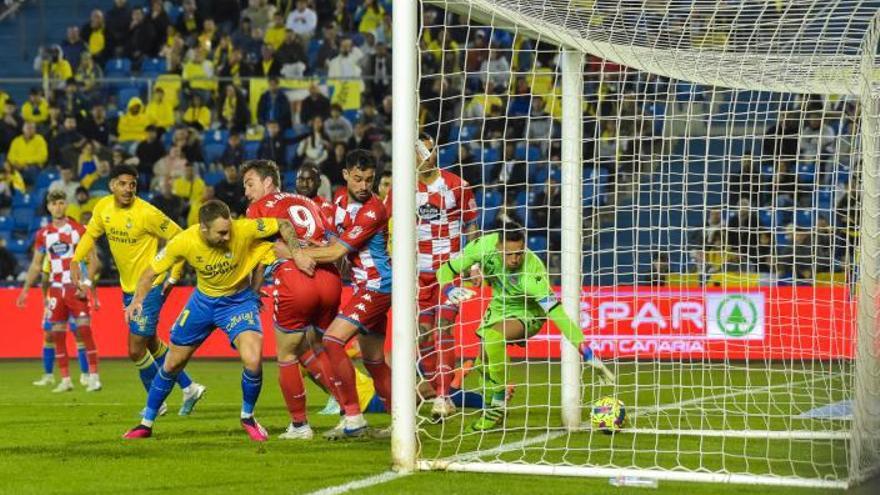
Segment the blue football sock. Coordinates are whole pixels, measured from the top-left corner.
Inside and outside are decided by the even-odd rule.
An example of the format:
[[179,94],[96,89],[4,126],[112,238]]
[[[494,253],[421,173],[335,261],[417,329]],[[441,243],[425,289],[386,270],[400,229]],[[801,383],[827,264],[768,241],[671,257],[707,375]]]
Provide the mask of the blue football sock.
[[159,369],[153,357],[149,352],[145,352],[145,355],[140,360],[135,363],[135,365],[139,370],[139,375],[145,390],[150,391],[152,382]]
[[450,399],[455,406],[459,408],[465,408],[482,409],[484,406],[483,396],[481,394],[469,391],[452,388],[450,388]]
[[77,343],[77,355],[81,373],[85,374],[89,374],[89,365],[87,357],[87,352],[84,344]]
[[147,403],[144,413],[143,420],[154,421],[162,404],[163,404],[173,388],[176,380],[176,374],[168,373],[163,369],[160,369],[155,375],[150,388],[148,392]]
[[242,391],[242,417],[248,417],[253,415],[254,408],[261,391],[262,383],[262,369],[254,372],[245,368],[242,373],[241,383]]
[[55,349],[52,343],[47,344],[45,342],[42,351],[42,361],[44,373],[48,375],[53,373],[54,367],[55,353]]
[[[168,351],[168,347],[164,343],[160,342],[160,347],[154,355],[155,362],[159,368],[163,367]],[[182,388],[186,388],[192,384],[192,380],[184,370],[181,370],[177,376],[177,384]]]

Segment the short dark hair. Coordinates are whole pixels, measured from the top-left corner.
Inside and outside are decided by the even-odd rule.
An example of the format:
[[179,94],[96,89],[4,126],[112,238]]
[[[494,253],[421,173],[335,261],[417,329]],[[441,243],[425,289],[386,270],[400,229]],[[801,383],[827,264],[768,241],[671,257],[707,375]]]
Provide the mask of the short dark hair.
[[47,204],[49,204],[55,201],[62,200],[66,201],[67,197],[66,193],[61,189],[54,189],[49,191],[46,198]]
[[519,224],[515,222],[507,222],[502,227],[500,234],[503,242],[525,242],[525,235],[523,227]]
[[364,150],[354,150],[349,152],[348,152],[345,158],[345,167],[348,171],[356,168],[364,171],[377,169],[374,157],[368,152]]
[[229,207],[222,200],[213,199],[205,202],[199,209],[198,215],[200,224],[204,226],[208,225],[217,218],[231,219],[231,213]]
[[241,167],[240,174],[243,177],[248,172],[252,170],[256,172],[261,179],[268,177],[272,179],[273,183],[276,187],[280,187],[281,183],[280,172],[279,168],[275,162],[271,160],[259,159],[255,159],[244,162]]
[[299,173],[301,173],[304,171],[308,170],[314,173],[316,177],[320,177],[320,172],[318,166],[311,162],[307,162],[300,166]]
[[380,175],[380,179],[388,177],[387,178],[393,177],[392,176],[392,171],[390,170],[384,170]]
[[110,172],[109,179],[112,180],[117,178],[122,175],[130,175],[136,179],[138,178],[138,172],[136,167],[132,165],[124,164],[113,166]]

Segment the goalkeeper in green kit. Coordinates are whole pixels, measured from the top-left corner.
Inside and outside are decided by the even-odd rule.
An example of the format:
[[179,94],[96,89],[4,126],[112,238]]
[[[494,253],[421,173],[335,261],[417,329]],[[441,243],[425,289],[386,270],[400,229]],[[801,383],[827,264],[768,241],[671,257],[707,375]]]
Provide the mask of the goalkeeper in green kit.
[[454,284],[455,278],[475,264],[480,264],[484,279],[492,286],[492,298],[477,333],[481,340],[481,354],[483,383],[488,405],[480,418],[470,425],[468,431],[483,431],[495,428],[503,421],[505,404],[507,356],[506,347],[509,343],[520,343],[539,332],[548,318],[558,327],[564,337],[581,351],[584,363],[599,371],[600,381],[613,384],[614,375],[599,359],[593,356],[592,351],[584,341],[582,330],[565,312],[550,286],[549,279],[544,263],[533,253],[526,248],[522,226],[508,224],[502,232],[485,235],[468,243],[460,254],[442,265],[437,273],[437,279],[448,302],[456,305],[477,295],[474,291]]

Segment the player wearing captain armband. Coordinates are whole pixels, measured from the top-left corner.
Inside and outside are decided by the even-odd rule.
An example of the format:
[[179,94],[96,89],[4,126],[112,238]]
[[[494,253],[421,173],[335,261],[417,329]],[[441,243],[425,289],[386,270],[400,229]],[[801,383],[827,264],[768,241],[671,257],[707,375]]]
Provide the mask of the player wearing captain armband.
[[[106,236],[112,256],[119,271],[119,281],[123,294],[123,304],[128,305],[133,297],[140,275],[148,266],[158,251],[160,241],[167,241],[182,231],[179,226],[151,204],[136,196],[138,174],[137,169],[130,165],[118,165],[111,170],[109,183],[112,194],[99,200],[94,208],[92,217],[75,251],[70,269],[72,281],[83,290],[90,287],[97,274],[97,266],[90,264],[88,278],[83,278],[79,263],[91,253],[99,236]],[[163,275],[156,278],[143,302],[143,309],[136,318],[127,321],[129,329],[128,344],[129,357],[138,369],[141,382],[145,389],[149,390],[151,382],[162,365],[168,351],[167,345],[155,334],[161,308],[170,289],[179,277],[183,267],[181,262],[172,271],[169,277]],[[188,415],[204,393],[205,387],[191,380],[187,373],[181,372],[178,376],[178,383],[183,391],[183,401],[178,414]],[[164,414],[166,407],[164,403],[159,414]]]
[[565,339],[580,349],[585,364],[599,372],[599,379],[606,383],[614,382],[614,375],[593,353],[585,342],[581,328],[567,315],[551,288],[547,271],[542,261],[525,246],[525,237],[520,225],[507,224],[501,232],[486,235],[467,244],[462,253],[441,266],[437,278],[449,303],[458,305],[476,295],[475,291],[452,284],[456,276],[476,263],[480,265],[485,280],[492,288],[492,298],[477,332],[482,346],[481,358],[484,393],[490,404],[484,411],[482,417],[470,425],[469,431],[483,431],[495,428],[504,420],[505,404],[507,356],[506,347],[509,343],[518,343],[538,333],[548,318],[557,326]]
[[[262,285],[262,275],[265,265],[274,262],[271,243],[264,240],[279,233],[288,245],[297,246],[298,241],[289,222],[272,218],[244,219],[233,220],[228,206],[220,200],[210,200],[199,208],[199,224],[190,227],[172,239],[141,275],[134,298],[125,311],[127,321],[138,317],[143,310],[143,302],[155,277],[168,271],[179,261],[184,260],[195,269],[197,277],[196,289],[172,326],[170,351],[162,369],[157,373],[151,385],[141,423],[123,436],[127,439],[149,438],[159,408],[173,387],[177,376],[207,337],[218,327],[225,333],[232,347],[238,351],[244,367],[241,377],[242,397],[241,424],[252,441],[266,441],[268,433],[254,418],[254,409],[262,387],[262,331],[260,319],[260,301],[256,290]],[[305,271],[314,271],[314,264],[309,259],[307,264],[296,264]]]

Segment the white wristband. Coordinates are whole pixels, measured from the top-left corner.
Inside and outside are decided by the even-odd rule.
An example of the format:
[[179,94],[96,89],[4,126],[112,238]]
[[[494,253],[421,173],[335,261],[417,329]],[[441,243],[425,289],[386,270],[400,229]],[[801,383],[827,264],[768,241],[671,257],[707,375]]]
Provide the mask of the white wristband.
[[85,280],[82,280],[81,284],[87,287],[91,288],[93,284],[91,280],[87,279],[83,279]]
[[169,285],[174,285],[176,284],[177,280],[171,277],[168,277],[166,281]]

